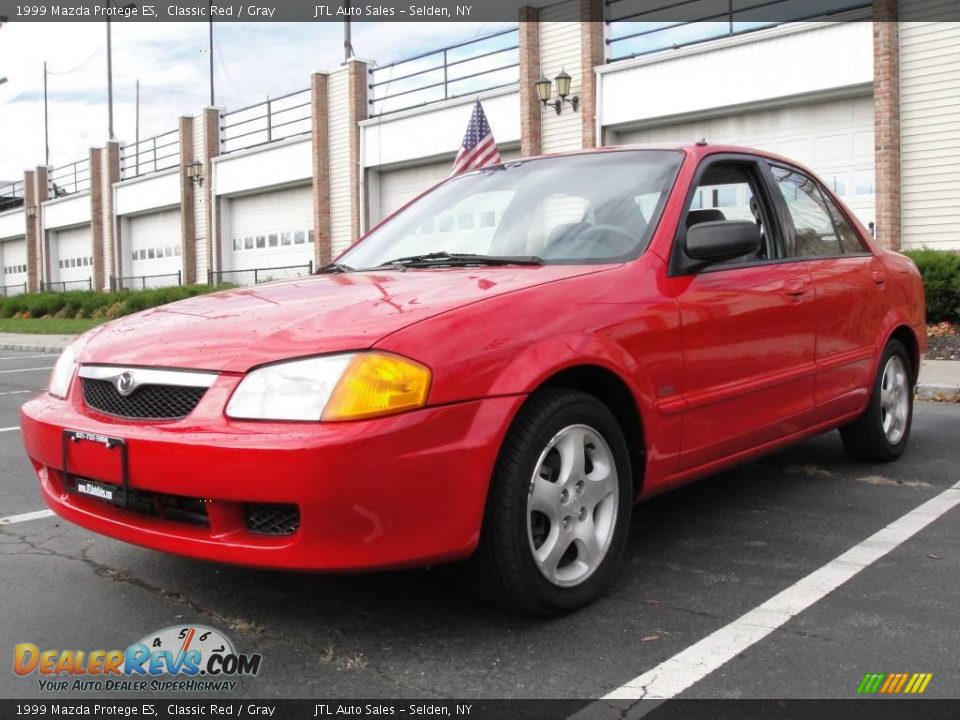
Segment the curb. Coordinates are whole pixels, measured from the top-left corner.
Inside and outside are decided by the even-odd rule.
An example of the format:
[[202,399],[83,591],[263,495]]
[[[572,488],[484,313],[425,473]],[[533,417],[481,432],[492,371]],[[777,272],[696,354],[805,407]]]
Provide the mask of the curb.
[[63,351],[65,347],[54,345],[42,345],[20,344],[0,343],[0,350],[33,352],[52,353],[59,353]]
[[960,386],[950,385],[918,384],[916,387],[916,399],[927,401],[952,402],[960,402]]

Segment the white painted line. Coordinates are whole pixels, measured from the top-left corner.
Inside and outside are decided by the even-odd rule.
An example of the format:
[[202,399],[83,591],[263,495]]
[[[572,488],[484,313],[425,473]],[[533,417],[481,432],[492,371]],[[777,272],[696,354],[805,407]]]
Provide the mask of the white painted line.
[[42,367],[32,368],[16,369],[0,370],[0,374],[16,373],[21,372],[28,372],[32,371],[49,370],[55,366],[44,366]]
[[34,390],[21,390],[0,392],[0,396],[13,395],[17,394],[36,393],[41,392],[42,388]]
[[19,426],[14,426],[10,427],[0,428],[0,433],[15,431],[19,431],[20,430]]
[[954,485],[873,535],[736,620],[606,695],[603,700],[670,699],[674,697],[705,677],[783,625],[799,613],[807,609],[960,503],[960,482]]
[[51,509],[32,512],[0,518],[0,526],[9,525],[49,517],[55,515]]
[[45,358],[52,357],[57,357],[53,354],[39,354],[37,355],[24,355],[16,356],[0,357],[0,361],[14,360],[31,359]]

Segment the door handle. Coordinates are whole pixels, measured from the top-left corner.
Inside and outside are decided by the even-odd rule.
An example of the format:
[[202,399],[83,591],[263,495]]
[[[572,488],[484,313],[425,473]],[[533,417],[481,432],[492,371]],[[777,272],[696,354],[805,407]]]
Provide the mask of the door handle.
[[880,271],[876,270],[872,272],[872,279],[875,284],[882,287],[885,283],[885,275]]
[[807,292],[807,282],[801,278],[792,278],[785,281],[783,287],[785,294],[796,299],[803,295]]

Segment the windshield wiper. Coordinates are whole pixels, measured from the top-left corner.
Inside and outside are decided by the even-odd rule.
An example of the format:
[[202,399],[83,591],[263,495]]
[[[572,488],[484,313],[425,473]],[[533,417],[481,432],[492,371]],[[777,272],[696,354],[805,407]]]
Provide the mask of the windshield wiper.
[[537,256],[496,256],[466,253],[453,253],[442,251],[424,254],[407,256],[393,259],[383,263],[377,267],[397,266],[408,267],[428,267],[482,265],[491,266],[522,265],[544,265],[544,260]]
[[331,262],[326,265],[316,270],[314,274],[328,274],[352,272],[354,268],[344,264],[336,262]]

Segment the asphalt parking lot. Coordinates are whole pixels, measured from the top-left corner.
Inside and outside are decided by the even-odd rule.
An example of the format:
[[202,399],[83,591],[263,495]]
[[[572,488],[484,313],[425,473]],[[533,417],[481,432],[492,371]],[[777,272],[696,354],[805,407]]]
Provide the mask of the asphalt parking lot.
[[[191,621],[224,629],[241,651],[263,654],[261,675],[244,681],[236,695],[265,698],[316,697],[596,698],[610,692],[686,650],[946,490],[960,479],[960,404],[917,403],[910,449],[900,462],[882,467],[858,464],[844,456],[837,433],[826,434],[788,450],[645,503],[636,509],[625,561],[611,594],[566,619],[540,620],[498,613],[472,599],[451,568],[362,575],[331,576],[281,573],[217,565],[160,554],[97,536],[51,516],[0,525],[0,657],[0,698],[40,697],[36,677],[19,678],[10,671],[14,643],[31,642],[45,648],[121,649],[152,631]],[[853,698],[864,673],[933,672],[925,697],[960,698],[960,594],[960,507],[951,508],[868,567],[682,692],[684,698]],[[54,357],[0,350],[0,519],[44,509],[17,427],[19,405],[44,386]]]

